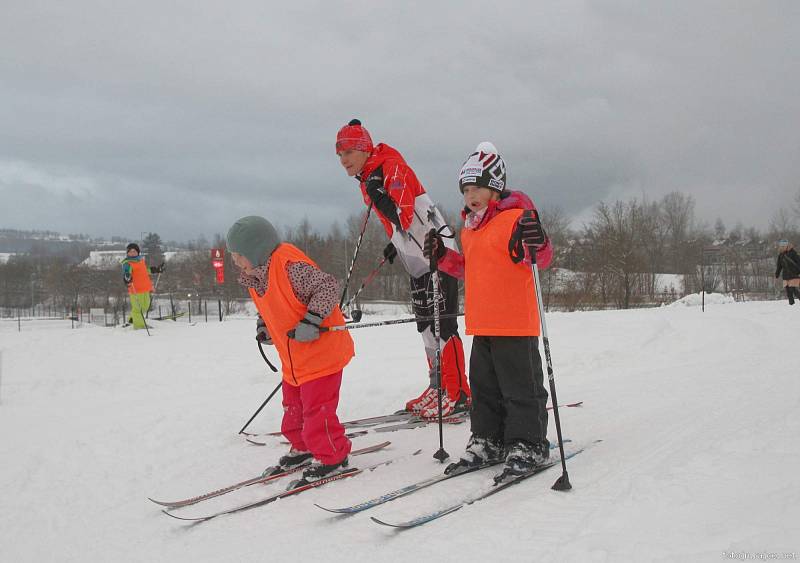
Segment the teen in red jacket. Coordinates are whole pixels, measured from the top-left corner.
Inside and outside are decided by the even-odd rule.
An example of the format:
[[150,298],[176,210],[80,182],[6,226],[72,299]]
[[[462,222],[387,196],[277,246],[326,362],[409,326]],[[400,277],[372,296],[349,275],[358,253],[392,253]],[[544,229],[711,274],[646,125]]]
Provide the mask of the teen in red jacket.
[[[370,135],[358,120],[352,120],[337,133],[336,151],[341,163],[348,175],[358,180],[365,204],[372,204],[390,240],[383,254],[391,262],[398,258],[410,276],[411,296],[415,316],[429,318],[434,314],[432,285],[429,261],[423,254],[424,237],[430,229],[444,226],[445,222],[414,173],[397,150],[383,143],[373,145]],[[443,412],[445,416],[468,407],[471,394],[465,369],[464,354],[456,318],[447,318],[440,321],[441,368],[443,391]],[[406,402],[406,410],[417,413],[424,417],[435,417],[438,413],[438,395],[435,388],[435,372],[433,368],[436,348],[436,341],[433,335],[433,321],[419,321],[416,326],[422,336],[429,367],[430,382],[421,396]],[[441,286],[440,314],[456,314],[458,307],[458,280],[443,273],[439,277]],[[449,240],[445,244],[456,253],[455,243]]]

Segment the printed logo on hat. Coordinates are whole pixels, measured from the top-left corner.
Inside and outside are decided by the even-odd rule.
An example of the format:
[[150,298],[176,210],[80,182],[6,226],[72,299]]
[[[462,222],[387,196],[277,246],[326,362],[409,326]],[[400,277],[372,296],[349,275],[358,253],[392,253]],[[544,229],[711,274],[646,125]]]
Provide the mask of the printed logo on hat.
[[496,152],[496,148],[490,142],[483,142],[478,145],[475,152],[470,155],[462,167],[459,176],[459,187],[463,190],[463,186],[472,184],[498,191],[503,191],[506,183],[506,169],[504,161],[500,155]]

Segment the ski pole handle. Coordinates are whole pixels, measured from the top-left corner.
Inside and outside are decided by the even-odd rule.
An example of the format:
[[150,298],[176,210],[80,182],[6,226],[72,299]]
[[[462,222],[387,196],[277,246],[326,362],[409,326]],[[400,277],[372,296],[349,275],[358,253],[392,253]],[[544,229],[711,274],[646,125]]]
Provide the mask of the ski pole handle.
[[[438,248],[433,247],[429,257],[429,267],[431,272],[438,271],[438,258],[437,260]],[[438,247],[437,232],[435,228],[431,228],[428,234],[428,236],[433,243],[434,241]]]
[[[536,265],[537,250],[539,249],[528,239],[523,238],[522,241],[523,245],[528,249],[528,253],[532,265]],[[522,225],[529,221],[533,220],[538,221],[538,214],[533,210],[524,210],[520,219],[520,224]]]

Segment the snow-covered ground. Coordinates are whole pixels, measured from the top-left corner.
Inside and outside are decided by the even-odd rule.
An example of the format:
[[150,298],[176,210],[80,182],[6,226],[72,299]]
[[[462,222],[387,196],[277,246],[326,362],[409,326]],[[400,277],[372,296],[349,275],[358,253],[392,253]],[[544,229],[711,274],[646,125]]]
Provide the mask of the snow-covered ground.
[[673,307],[701,307],[701,310],[704,305],[734,303],[735,299],[731,295],[719,293],[698,293],[687,295],[666,306]]
[[[559,401],[585,401],[583,408],[561,409],[564,434],[576,442],[604,441],[568,462],[573,491],[563,494],[549,489],[560,472],[555,469],[421,528],[399,533],[370,522],[369,515],[395,519],[446,504],[449,495],[470,490],[488,478],[481,475],[460,478],[352,517],[337,518],[314,507],[314,502],[333,506],[355,503],[442,470],[431,456],[439,444],[436,427],[391,433],[392,448],[353,462],[371,462],[425,449],[421,455],[270,505],[192,526],[164,516],[146,497],[181,498],[257,474],[284,451],[277,438],[264,448],[248,444],[236,433],[278,381],[257,354],[252,318],[219,323],[153,322],[152,336],[128,329],[91,327],[71,330],[69,320],[22,324],[0,322],[0,560],[5,561],[563,561],[710,561],[791,553],[800,558],[800,410],[800,388],[794,332],[800,324],[800,306],[789,307],[786,302],[712,303],[702,313],[698,307],[551,314],[548,319]],[[426,377],[421,342],[412,324],[353,331],[358,355],[345,371],[340,414],[345,419],[391,412],[422,390]],[[211,509],[280,490],[277,484],[252,487],[207,503]],[[255,421],[251,431],[277,430],[282,410],[276,398]],[[445,447],[454,458],[461,452],[468,435],[468,425],[445,427]],[[356,438],[356,447],[385,438],[384,434]]]

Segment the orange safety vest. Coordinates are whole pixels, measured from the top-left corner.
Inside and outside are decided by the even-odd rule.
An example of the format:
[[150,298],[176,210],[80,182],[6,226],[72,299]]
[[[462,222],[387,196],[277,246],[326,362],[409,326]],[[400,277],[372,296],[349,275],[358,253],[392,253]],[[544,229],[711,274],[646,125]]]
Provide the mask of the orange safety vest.
[[530,266],[522,262],[514,264],[509,257],[508,243],[522,210],[513,209],[499,213],[479,230],[463,229],[461,235],[465,266],[465,312],[466,334],[489,336],[539,336],[541,332],[532,271]]
[[131,268],[132,281],[128,286],[128,290],[129,294],[135,294],[148,293],[152,291],[153,287],[149,274],[149,270],[143,258],[139,260],[135,261],[128,260],[127,263]]
[[[281,243],[272,254],[268,274],[268,288],[264,295],[260,297],[253,287],[248,290],[267,328],[281,360],[284,381],[293,386],[336,373],[346,366],[354,355],[354,343],[348,331],[333,331],[321,333],[320,338],[311,342],[299,342],[288,337],[287,333],[295,327],[308,311],[307,307],[296,298],[286,271],[287,262],[305,262],[315,267],[319,267],[299,249],[289,243]],[[345,321],[338,304],[328,317],[320,325],[324,327],[338,325],[345,325]]]

